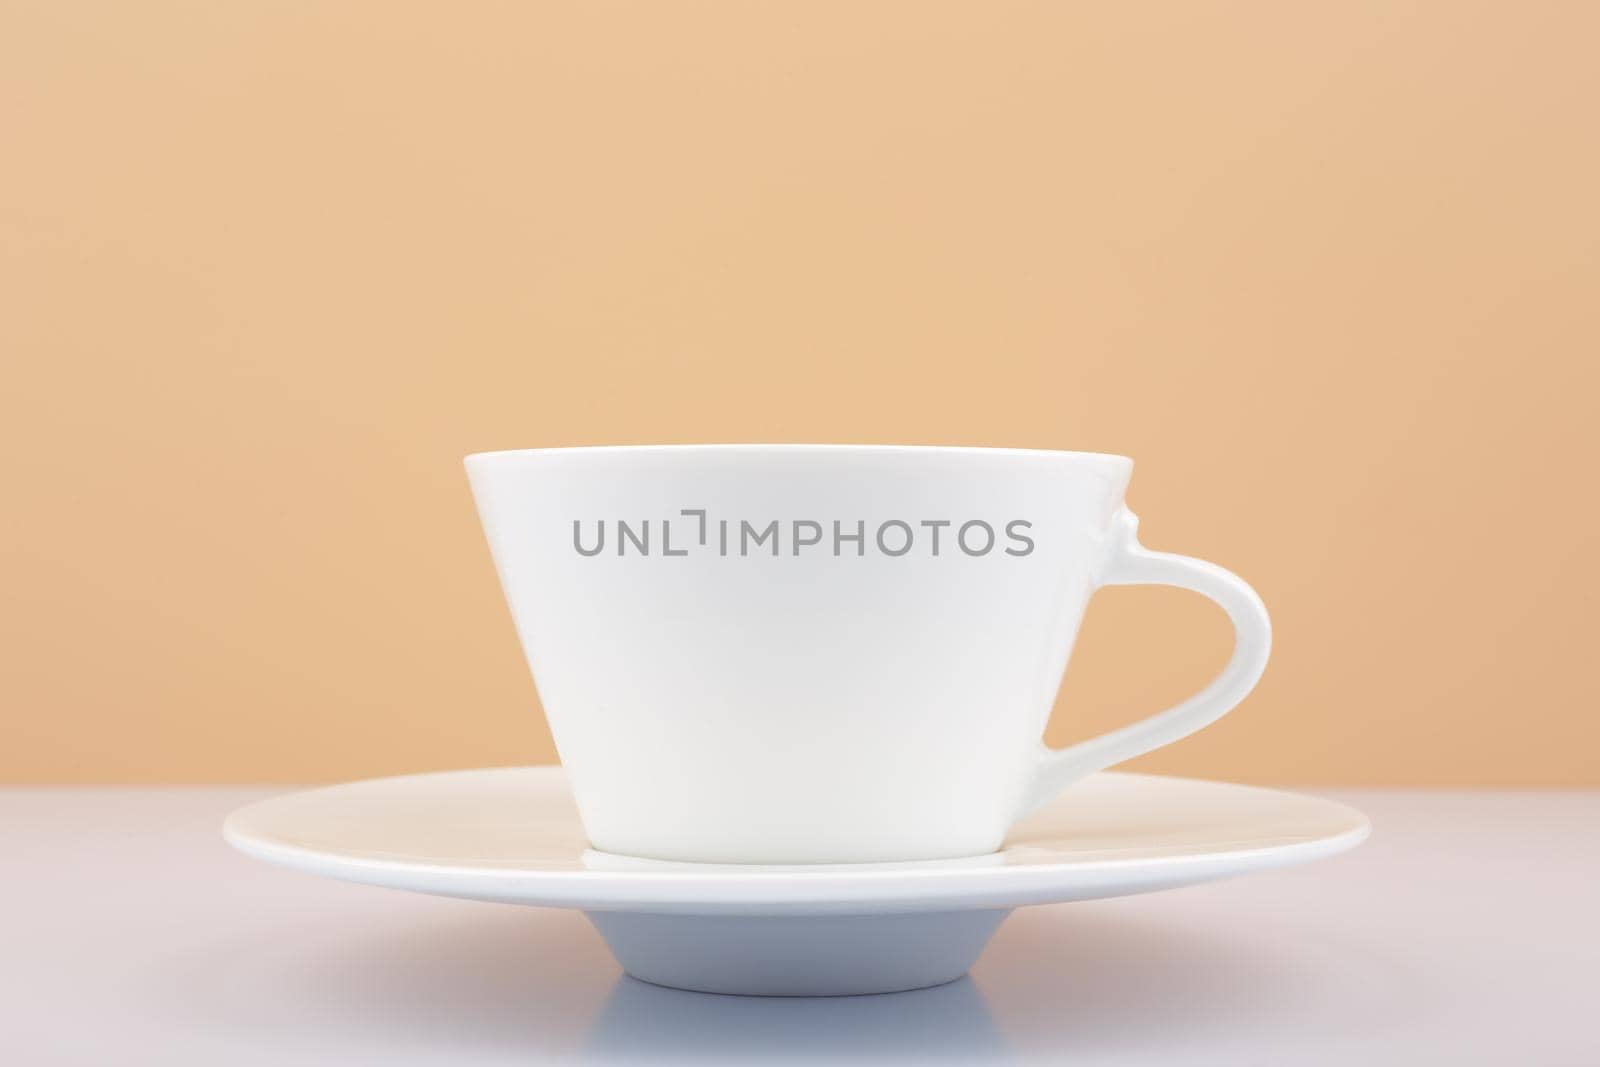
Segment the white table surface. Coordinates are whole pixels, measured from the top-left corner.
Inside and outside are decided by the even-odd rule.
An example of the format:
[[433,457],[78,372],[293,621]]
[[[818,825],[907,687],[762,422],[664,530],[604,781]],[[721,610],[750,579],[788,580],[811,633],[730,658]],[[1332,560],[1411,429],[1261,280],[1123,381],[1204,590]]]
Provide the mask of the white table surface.
[[774,1001],[665,991],[623,977],[581,914],[439,899],[327,881],[262,865],[228,850],[217,829],[229,809],[275,791],[257,788],[7,789],[0,791],[0,1062],[15,1064],[297,1064],[472,1065],[576,1061],[742,1063],[765,1060],[848,1062],[1080,1062],[1098,1064],[1600,1064],[1600,792],[1323,791],[1366,810],[1376,823],[1373,838],[1354,853],[1309,866],[1151,896],[1021,909],[1008,921],[969,979],[933,990],[864,998]]

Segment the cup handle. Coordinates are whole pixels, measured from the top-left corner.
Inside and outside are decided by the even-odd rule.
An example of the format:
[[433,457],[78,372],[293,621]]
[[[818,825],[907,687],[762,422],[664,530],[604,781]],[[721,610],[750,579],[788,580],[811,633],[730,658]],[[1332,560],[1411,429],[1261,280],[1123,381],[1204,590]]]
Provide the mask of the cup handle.
[[1235,645],[1230,659],[1219,675],[1198,693],[1171,708],[1130,725],[1062,749],[1044,751],[1030,787],[1025,791],[1018,817],[1032,813],[1066,787],[1089,774],[1174,742],[1212,723],[1239,704],[1256,685],[1268,661],[1271,643],[1271,623],[1262,600],[1245,581],[1215,564],[1184,556],[1147,550],[1137,540],[1138,518],[1124,508],[1115,519],[1111,547],[1096,577],[1094,589],[1110,585],[1166,585],[1191,590],[1211,599],[1226,612],[1235,629]]

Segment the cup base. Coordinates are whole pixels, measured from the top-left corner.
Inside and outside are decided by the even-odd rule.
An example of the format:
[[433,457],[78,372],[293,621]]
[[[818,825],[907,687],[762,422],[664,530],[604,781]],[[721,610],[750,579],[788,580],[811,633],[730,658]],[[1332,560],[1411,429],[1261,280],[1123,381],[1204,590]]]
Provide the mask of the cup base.
[[1004,829],[954,840],[904,840],[885,835],[842,848],[837,835],[818,841],[774,841],[770,833],[746,840],[716,841],[678,841],[665,845],[654,837],[618,834],[610,826],[603,829],[586,826],[590,855],[617,861],[635,861],[642,864],[679,864],[711,867],[754,868],[809,868],[864,865],[968,862],[981,863],[998,856],[1004,844]]

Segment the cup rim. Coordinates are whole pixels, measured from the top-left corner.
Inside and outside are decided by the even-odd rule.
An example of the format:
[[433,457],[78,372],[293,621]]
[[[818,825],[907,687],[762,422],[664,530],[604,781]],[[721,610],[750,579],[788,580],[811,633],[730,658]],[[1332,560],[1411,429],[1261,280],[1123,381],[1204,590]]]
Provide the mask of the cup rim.
[[678,444],[592,445],[490,450],[471,453],[464,457],[465,462],[474,463],[498,459],[529,458],[593,455],[674,453],[678,454],[742,452],[751,453],[823,453],[854,452],[866,454],[908,454],[966,456],[1014,456],[1096,461],[1116,466],[1132,467],[1132,458],[1121,454],[1101,452],[1008,447],[908,444],[793,443],[683,443]]

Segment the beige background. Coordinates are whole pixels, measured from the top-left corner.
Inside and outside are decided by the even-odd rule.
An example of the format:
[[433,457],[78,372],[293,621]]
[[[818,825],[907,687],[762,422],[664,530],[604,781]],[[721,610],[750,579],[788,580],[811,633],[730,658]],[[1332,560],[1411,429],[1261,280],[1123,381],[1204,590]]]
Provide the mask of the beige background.
[[[553,757],[458,465],[474,449],[590,443],[729,441],[928,442],[1117,450],[1139,460],[1130,497],[1149,544],[1222,561],[1254,582],[1275,613],[1279,645],[1260,691],[1229,719],[1140,767],[1265,782],[1600,784],[1600,686],[1596,679],[1596,357],[1600,350],[1600,6],[1584,3],[751,4],[501,4],[0,2],[1,642],[0,781],[311,780]],[[1115,590],[1095,601],[1050,735],[1059,742],[1150,712],[1195,688],[1225,657],[1228,635],[1215,610],[1182,592]]]

